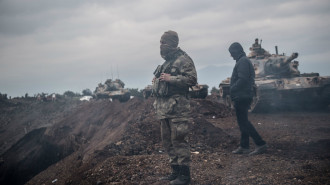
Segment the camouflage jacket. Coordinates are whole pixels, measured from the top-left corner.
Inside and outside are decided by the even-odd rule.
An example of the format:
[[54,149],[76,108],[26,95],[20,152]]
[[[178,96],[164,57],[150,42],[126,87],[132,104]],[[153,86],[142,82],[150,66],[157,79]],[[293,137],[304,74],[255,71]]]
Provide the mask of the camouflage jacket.
[[[185,52],[180,49],[174,54],[171,60],[166,61],[156,69],[155,74],[156,79],[153,85],[153,92],[156,97],[154,104],[154,108],[159,119],[171,118],[173,122],[178,121],[183,121],[189,119],[190,109],[190,103],[187,97],[189,91],[189,87],[194,86],[197,82],[197,75],[195,67],[193,61]],[[170,81],[168,82],[163,82],[159,81],[159,77],[161,73],[167,73],[171,74]]]

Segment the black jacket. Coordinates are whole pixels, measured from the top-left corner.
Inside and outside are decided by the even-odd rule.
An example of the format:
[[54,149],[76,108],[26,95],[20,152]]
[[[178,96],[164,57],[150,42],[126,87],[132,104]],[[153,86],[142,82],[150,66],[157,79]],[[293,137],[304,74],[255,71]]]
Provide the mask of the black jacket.
[[233,101],[244,98],[252,98],[254,94],[253,85],[254,87],[255,81],[254,83],[255,73],[254,68],[251,62],[247,56],[246,58],[246,55],[242,47],[238,42],[232,44],[229,48],[229,52],[230,52],[232,57],[236,60],[236,64],[233,70],[231,78],[230,87],[230,94]]

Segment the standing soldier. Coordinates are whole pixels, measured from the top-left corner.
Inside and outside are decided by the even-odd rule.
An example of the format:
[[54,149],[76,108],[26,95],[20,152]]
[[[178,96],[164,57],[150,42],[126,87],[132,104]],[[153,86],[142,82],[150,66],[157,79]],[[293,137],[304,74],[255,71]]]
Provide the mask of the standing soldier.
[[[241,137],[240,146],[235,150],[231,153],[238,154],[245,154],[254,155],[266,152],[267,146],[265,142],[258,133],[254,127],[248,119],[248,110],[251,104],[253,96],[253,87],[255,83],[254,79],[255,77],[254,67],[249,59],[246,55],[242,47],[239,43],[235,42],[229,47],[229,51],[234,60],[236,60],[236,63],[232,73],[230,85],[230,92],[231,98],[234,103],[236,114],[237,120],[241,133]],[[257,146],[253,152],[249,153],[249,138],[251,136]]]
[[197,82],[197,75],[193,61],[188,55],[177,46],[179,41],[177,33],[173,31],[167,31],[162,36],[160,42],[160,51],[161,57],[166,60],[163,64],[158,66],[154,73],[155,77],[153,79],[153,93],[156,97],[154,105],[158,119],[160,119],[161,127],[161,136],[164,147],[169,156],[172,173],[168,176],[161,178],[163,180],[169,180],[172,185],[190,184],[190,171],[189,167],[190,159],[190,150],[189,145],[185,139],[189,131],[190,111],[190,102],[187,96],[189,91],[189,87],[194,86]]

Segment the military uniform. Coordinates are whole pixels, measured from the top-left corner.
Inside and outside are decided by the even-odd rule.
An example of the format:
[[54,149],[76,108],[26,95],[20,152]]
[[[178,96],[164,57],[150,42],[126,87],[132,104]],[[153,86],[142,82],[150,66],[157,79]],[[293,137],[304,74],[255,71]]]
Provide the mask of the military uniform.
[[[190,110],[190,102],[187,96],[189,91],[189,87],[194,86],[197,82],[197,75],[193,61],[188,55],[174,44],[170,50],[170,52],[166,52],[165,57],[162,53],[162,56],[166,61],[156,69],[154,73],[155,77],[153,84],[153,93],[156,98],[154,104],[157,116],[161,123],[161,136],[164,147],[169,156],[172,168],[174,167],[185,168],[189,166],[190,158],[190,150],[189,145],[185,139],[185,137],[189,132]],[[167,81],[162,81],[160,77],[162,73],[170,74],[170,79]],[[168,39],[165,31],[165,36],[164,40]],[[171,182],[171,184],[176,184],[175,182]],[[190,173],[189,175],[189,182],[190,180]]]

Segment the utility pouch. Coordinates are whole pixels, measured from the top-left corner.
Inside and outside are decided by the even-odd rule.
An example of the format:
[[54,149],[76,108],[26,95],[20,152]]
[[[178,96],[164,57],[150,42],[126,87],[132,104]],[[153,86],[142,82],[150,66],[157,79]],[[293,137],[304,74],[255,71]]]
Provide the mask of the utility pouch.
[[154,82],[152,90],[153,95],[155,95],[157,97],[166,97],[168,94],[168,83],[166,82],[160,81],[158,78],[154,80]]

